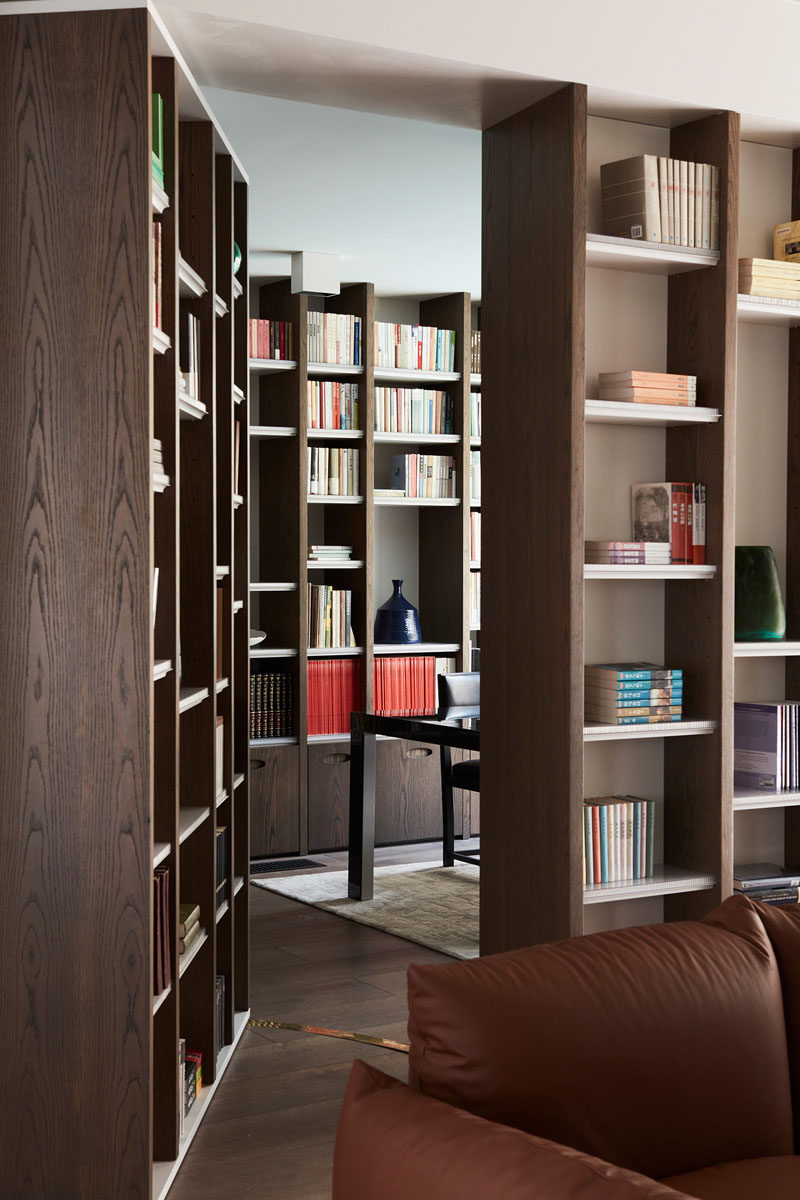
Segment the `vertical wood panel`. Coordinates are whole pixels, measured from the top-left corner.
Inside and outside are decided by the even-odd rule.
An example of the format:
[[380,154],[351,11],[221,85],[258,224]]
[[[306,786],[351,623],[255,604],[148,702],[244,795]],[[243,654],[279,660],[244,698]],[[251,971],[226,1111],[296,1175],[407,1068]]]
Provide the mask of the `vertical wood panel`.
[[482,439],[483,523],[481,952],[486,954],[582,932],[581,850],[583,661],[583,438],[586,204],[586,88],[572,84],[483,133]]
[[5,244],[0,260],[0,341],[9,395],[0,407],[0,470],[4,484],[0,539],[5,584],[0,591],[0,657],[4,665],[6,708],[0,731],[3,826],[0,885],[3,1080],[9,1099],[0,1129],[4,1195],[57,1196],[68,1190],[89,1200],[146,1196],[149,1188],[151,975],[151,516],[150,469],[152,368],[150,358],[149,50],[146,12],[0,17],[0,206]]

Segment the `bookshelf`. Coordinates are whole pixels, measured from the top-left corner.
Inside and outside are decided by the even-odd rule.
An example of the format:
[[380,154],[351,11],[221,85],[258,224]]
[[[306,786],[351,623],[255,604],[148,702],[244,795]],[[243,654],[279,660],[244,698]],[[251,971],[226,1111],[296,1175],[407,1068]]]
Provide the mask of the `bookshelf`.
[[[8,810],[18,813],[3,838],[6,961],[22,961],[35,926],[39,971],[10,985],[3,1008],[3,1034],[10,1051],[7,1080],[19,1098],[7,1131],[17,1147],[6,1173],[6,1189],[58,1195],[66,1177],[81,1195],[165,1195],[249,1014],[247,887],[233,891],[223,912],[215,902],[215,827],[229,827],[228,881],[249,877],[247,468],[234,480],[234,384],[247,396],[247,288],[234,300],[233,240],[246,248],[247,178],[156,12],[135,0],[127,8],[102,11],[14,2],[0,15],[0,73],[11,82],[0,109],[6,197],[20,216],[4,257],[5,295],[0,340],[17,399],[3,414],[3,465],[21,503],[7,512],[0,535],[11,588],[0,609],[4,659],[13,675],[4,740]],[[178,1037],[202,1052],[205,1085],[180,1136]],[[199,392],[180,390],[181,329],[187,311],[199,322]],[[164,101],[163,187],[151,179],[151,92]],[[190,900],[200,904],[202,931],[182,958],[178,954],[178,905]],[[153,219],[161,226],[161,327],[154,327]],[[167,869],[166,924],[154,935],[154,869]],[[215,976],[225,976],[224,1050],[217,1056]],[[162,938],[169,951],[171,981],[154,997],[154,972]],[[36,1008],[37,1046],[29,1039],[31,1003]],[[152,467],[153,438],[160,440],[163,465]],[[21,895],[34,922],[13,913]],[[225,722],[218,762],[216,717]]]
[[[267,632],[267,640],[252,651],[253,669],[291,673],[293,688],[293,735],[252,739],[252,853],[262,855],[318,852],[347,846],[349,759],[341,744],[346,734],[308,734],[306,683],[309,662],[355,660],[363,703],[372,706],[374,662],[387,654],[453,656],[460,666],[469,661],[469,504],[464,501],[469,461],[469,296],[461,293],[404,307],[402,320],[456,330],[456,371],[401,370],[376,366],[374,288],[367,283],[344,286],[339,296],[322,301],[291,293],[287,280],[258,286],[254,310],[262,319],[293,322],[293,359],[286,362],[251,358],[250,437],[252,476],[259,479],[258,500],[253,506],[251,602],[254,624]],[[386,741],[378,750],[378,786],[383,798],[377,836],[381,842],[400,842],[440,836],[439,762],[426,748]],[[434,387],[450,392],[454,407],[453,434],[375,433],[374,384],[383,386]],[[375,489],[389,485],[389,456],[416,450],[455,456],[459,495],[452,499],[417,499],[375,496]],[[403,573],[386,548],[411,546],[413,585],[426,641],[414,647],[375,645],[373,634],[375,611],[391,592],[390,578]],[[351,590],[355,647],[309,650],[306,605],[308,582]],[[308,362],[307,345],[309,307],[325,305],[323,310],[362,318],[362,362],[358,364]],[[306,458],[308,446],[358,447],[360,468],[357,496],[306,495]],[[351,430],[310,429],[307,414],[308,379],[358,384],[359,428]],[[315,562],[306,557],[309,542],[353,546],[353,559]],[[478,796],[459,809],[460,828],[467,836],[478,827]]]

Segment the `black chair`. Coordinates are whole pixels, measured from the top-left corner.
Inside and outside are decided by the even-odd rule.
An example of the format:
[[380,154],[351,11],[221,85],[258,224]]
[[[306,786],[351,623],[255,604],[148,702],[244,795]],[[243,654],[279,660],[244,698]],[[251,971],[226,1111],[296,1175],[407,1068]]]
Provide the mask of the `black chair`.
[[[453,789],[457,788],[476,792],[480,792],[480,759],[472,759],[452,764],[450,746],[440,746],[443,827],[443,866],[452,866],[456,860],[475,864],[479,863],[480,850],[455,852],[454,810]],[[480,672],[440,674],[437,678],[438,690],[437,720],[451,720],[480,717]]]

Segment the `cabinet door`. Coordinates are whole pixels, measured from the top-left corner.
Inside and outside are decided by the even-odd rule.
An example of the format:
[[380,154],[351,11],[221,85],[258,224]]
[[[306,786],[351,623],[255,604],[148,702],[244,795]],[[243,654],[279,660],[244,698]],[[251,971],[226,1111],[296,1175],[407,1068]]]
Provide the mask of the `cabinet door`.
[[251,857],[299,853],[299,746],[282,746],[272,748],[258,747],[251,752],[250,765],[251,829]]
[[349,742],[323,744],[310,744],[308,748],[308,802],[309,852],[316,852],[344,848],[348,845],[350,756]]
[[[478,792],[462,790],[454,790],[454,796],[456,837],[462,836],[466,838],[479,836],[480,831],[480,796]],[[452,749],[451,754],[453,763],[465,761],[479,758],[479,752],[457,749]],[[459,824],[458,813],[458,806],[460,802],[462,807],[462,824]]]
[[[424,840],[439,840],[442,836],[440,759],[438,747],[409,741],[387,740],[377,742],[376,803],[376,844],[397,843]],[[460,793],[456,793],[454,799],[455,808],[454,819],[457,832],[462,828],[462,809]]]

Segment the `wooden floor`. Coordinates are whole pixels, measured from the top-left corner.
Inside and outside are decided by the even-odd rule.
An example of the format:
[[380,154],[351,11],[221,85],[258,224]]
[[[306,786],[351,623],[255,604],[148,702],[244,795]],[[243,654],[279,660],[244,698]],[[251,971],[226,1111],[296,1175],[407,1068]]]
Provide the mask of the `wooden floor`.
[[[175,1200],[329,1200],[333,1144],[341,1100],[353,1059],[359,1057],[404,1080],[408,1074],[405,1054],[315,1035],[247,1028],[168,1196]],[[444,955],[251,885],[251,1016],[297,1023],[321,1025],[407,1041],[406,968],[411,961],[449,961]],[[441,852],[441,843],[379,852],[375,862],[436,860]],[[330,869],[342,869],[342,856],[313,855]]]

